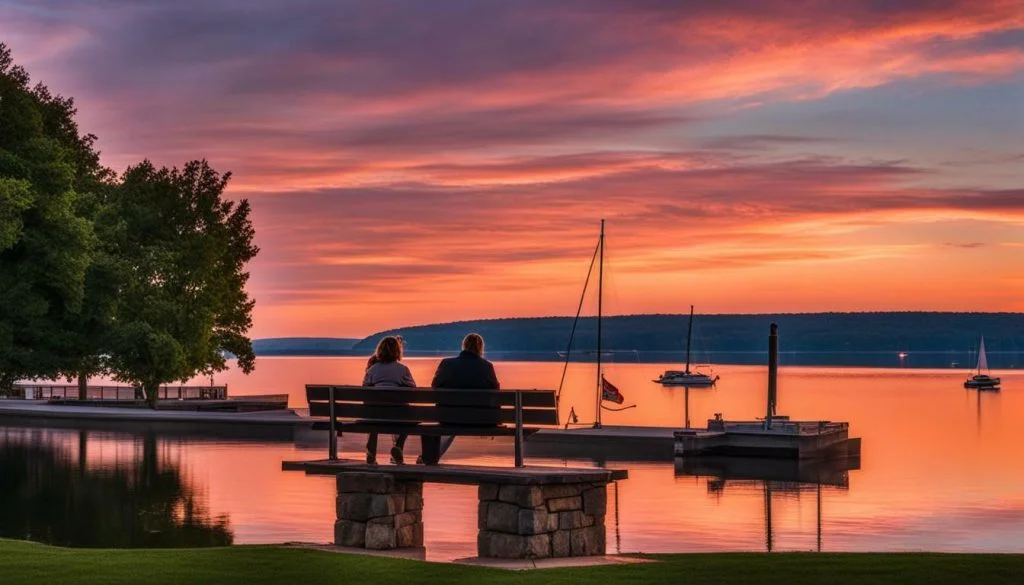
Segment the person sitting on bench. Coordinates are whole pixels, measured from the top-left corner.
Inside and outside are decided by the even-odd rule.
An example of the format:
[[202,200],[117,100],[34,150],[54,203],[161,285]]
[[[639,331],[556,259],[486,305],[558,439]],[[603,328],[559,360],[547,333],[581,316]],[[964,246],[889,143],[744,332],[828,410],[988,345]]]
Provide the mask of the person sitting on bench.
[[[432,387],[436,389],[489,390],[499,391],[500,385],[492,363],[483,358],[484,342],[482,336],[476,333],[469,333],[463,340],[461,353],[456,357],[443,359],[438,366],[432,382]],[[423,451],[422,461],[428,464],[436,464],[453,443],[455,436],[445,436],[437,448],[437,437],[422,437]],[[480,421],[480,426],[492,426],[498,424],[497,418],[500,413],[496,407],[494,420]],[[434,449],[438,449],[435,456]]]
[[[379,341],[374,355],[375,359],[373,364],[369,366],[364,375],[363,386],[380,387],[408,387],[415,388],[416,384],[408,367],[401,363],[402,353],[402,344],[399,337],[387,336]],[[400,464],[404,461],[403,449],[408,436],[404,434],[394,435],[394,445],[391,450],[391,458],[393,463]],[[366,447],[367,453],[366,460],[368,464],[375,464],[378,438],[377,433],[369,433]]]

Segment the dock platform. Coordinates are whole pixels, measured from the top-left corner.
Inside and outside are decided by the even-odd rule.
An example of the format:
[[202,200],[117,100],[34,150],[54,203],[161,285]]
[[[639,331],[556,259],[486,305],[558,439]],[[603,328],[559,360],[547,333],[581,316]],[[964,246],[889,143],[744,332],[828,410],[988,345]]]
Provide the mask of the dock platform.
[[147,408],[121,408],[105,406],[58,406],[32,400],[0,400],[0,426],[39,426],[51,428],[89,429],[131,432],[157,432],[175,435],[188,435],[197,434],[228,437],[292,440],[299,431],[310,428],[311,420],[291,409],[267,411],[239,412],[209,412],[186,410],[155,410]]
[[766,428],[764,421],[724,421],[720,419],[708,420],[708,429],[681,430],[675,433],[674,453],[676,457],[719,456],[762,457],[789,459],[821,459],[837,457],[847,457],[859,453],[860,439],[849,437],[849,424],[844,422],[774,420],[770,428]]
[[617,460],[671,461],[673,456],[674,435],[678,428],[662,427],[607,426],[598,428],[544,429],[528,437],[525,443],[526,454],[532,456],[541,456],[594,458],[602,460]]

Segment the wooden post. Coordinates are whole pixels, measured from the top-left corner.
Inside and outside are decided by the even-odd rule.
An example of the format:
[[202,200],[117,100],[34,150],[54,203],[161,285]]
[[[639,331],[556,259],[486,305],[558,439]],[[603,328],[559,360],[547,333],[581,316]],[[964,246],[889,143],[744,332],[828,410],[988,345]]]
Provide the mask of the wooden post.
[[515,467],[519,468],[523,467],[523,455],[522,451],[523,435],[523,420],[522,405],[523,401],[521,392],[515,391],[515,398]]
[[337,438],[335,414],[335,399],[334,388],[332,385],[329,389],[329,459],[333,461],[337,459]]

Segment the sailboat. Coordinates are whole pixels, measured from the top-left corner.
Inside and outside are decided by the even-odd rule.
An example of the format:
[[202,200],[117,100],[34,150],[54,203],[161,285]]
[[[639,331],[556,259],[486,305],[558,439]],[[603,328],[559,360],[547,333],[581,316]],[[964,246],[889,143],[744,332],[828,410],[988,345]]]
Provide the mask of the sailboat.
[[685,366],[683,371],[673,370],[667,370],[658,378],[653,381],[659,383],[665,386],[711,386],[715,385],[719,377],[696,371],[690,371],[690,363],[692,339],[692,330],[694,310],[693,304],[691,305],[687,335],[686,358]]
[[983,335],[980,340],[979,351],[976,373],[964,382],[964,387],[982,390],[991,390],[998,389],[1000,382],[1000,378],[991,376],[987,373],[982,373],[989,370],[986,355]]
[[[601,414],[603,409],[618,411],[635,408],[636,404],[620,408],[611,408],[603,405],[603,401],[611,401],[621,405],[624,399],[618,388],[605,378],[602,367],[602,358],[613,354],[614,352],[602,348],[603,293],[605,243],[605,220],[601,219],[599,238],[584,284],[577,311],[570,334],[568,344],[564,352],[557,353],[565,358],[561,379],[556,395],[556,404],[560,399],[561,391],[564,385],[574,338],[579,322],[595,262],[598,268],[597,288],[596,343],[596,351],[584,353],[596,355],[596,412],[593,428],[598,429],[602,428]],[[570,410],[570,424],[579,424],[572,409]]]

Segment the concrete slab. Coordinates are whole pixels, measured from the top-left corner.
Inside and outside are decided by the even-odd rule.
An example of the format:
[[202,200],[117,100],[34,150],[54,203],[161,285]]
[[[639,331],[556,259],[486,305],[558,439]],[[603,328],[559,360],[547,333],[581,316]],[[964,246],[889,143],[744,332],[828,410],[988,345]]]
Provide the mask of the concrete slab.
[[439,465],[375,465],[343,460],[316,460],[312,461],[288,461],[281,463],[284,471],[302,471],[314,475],[335,475],[348,472],[372,472],[392,474],[398,480],[474,485],[482,483],[492,483],[522,485],[539,485],[605,482],[629,478],[627,470],[612,470],[601,468],[573,468],[542,466],[527,466],[519,468],[443,464]]
[[653,563],[659,561],[647,558],[618,555],[606,555],[604,556],[595,556],[573,557],[542,559],[496,559],[475,557],[455,560],[455,564],[469,565],[516,571],[539,569],[549,569],[581,567],[619,565],[628,564]]
[[351,554],[400,559],[422,561],[426,561],[426,549],[422,547],[385,550],[373,550],[364,548],[340,546],[328,544],[293,542],[281,544],[281,546],[289,548],[298,548],[344,554]]
[[[496,559],[473,557],[453,560],[453,564],[465,565],[517,571],[539,569],[547,569],[649,563],[660,562],[654,559],[622,555],[605,555],[601,556],[555,558],[549,559]],[[343,554],[348,554],[401,559],[426,562],[426,549],[422,547],[409,549],[375,550],[315,543],[289,542],[279,546]]]

